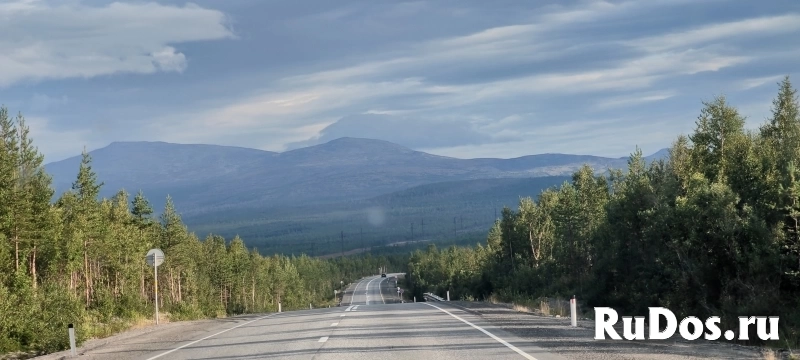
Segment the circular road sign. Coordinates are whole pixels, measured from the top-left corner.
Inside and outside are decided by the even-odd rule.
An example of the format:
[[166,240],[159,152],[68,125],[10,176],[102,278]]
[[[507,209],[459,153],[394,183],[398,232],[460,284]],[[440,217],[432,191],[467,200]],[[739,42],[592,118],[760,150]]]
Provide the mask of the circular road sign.
[[163,263],[164,259],[164,253],[159,249],[152,249],[147,253],[146,258],[146,260],[149,266],[155,267],[159,266]]

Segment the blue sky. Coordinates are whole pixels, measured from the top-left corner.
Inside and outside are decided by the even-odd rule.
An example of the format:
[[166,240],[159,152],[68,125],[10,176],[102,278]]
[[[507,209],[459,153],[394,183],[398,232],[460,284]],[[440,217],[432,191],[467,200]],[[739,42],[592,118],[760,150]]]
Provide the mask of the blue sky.
[[723,94],[749,118],[748,126],[755,129],[770,113],[770,104],[782,75],[797,77],[800,57],[800,2],[793,0],[749,1],[723,0],[571,1],[442,0],[430,1],[378,0],[296,1],[232,0],[125,2],[62,0],[0,0],[0,103],[26,116],[35,141],[49,162],[79,154],[85,145],[90,151],[113,142],[141,140],[232,145],[280,151],[348,136],[384,139],[426,152],[455,157],[510,157],[549,152],[625,156],[638,145],[648,154],[669,145],[678,134],[691,132],[703,101]]

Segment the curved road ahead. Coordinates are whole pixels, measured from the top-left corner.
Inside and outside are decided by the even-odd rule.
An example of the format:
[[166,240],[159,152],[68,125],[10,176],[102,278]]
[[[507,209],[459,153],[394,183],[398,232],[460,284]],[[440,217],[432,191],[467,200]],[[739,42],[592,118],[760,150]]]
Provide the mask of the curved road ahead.
[[401,302],[396,291],[396,277],[403,274],[387,274],[387,277],[375,276],[364,278],[355,283],[350,285],[346,290],[343,297],[341,305],[345,306],[356,305],[370,305],[399,303]]

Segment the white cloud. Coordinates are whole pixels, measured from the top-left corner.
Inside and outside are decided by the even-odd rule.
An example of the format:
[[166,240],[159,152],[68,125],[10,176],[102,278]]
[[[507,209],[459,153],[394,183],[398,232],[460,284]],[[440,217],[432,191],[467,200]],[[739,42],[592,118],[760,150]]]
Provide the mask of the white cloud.
[[148,3],[114,3],[101,7],[93,7],[77,3],[53,3],[31,0],[18,0],[0,4],[0,48],[5,49],[0,54],[0,86],[7,86],[27,80],[60,79],[78,77],[86,78],[117,73],[153,73],[157,71],[183,71],[187,65],[185,56],[170,45],[186,42],[230,38],[234,36],[226,24],[226,17],[222,12],[202,8],[192,3],[179,7]]
[[225,128],[232,129],[249,127],[255,125],[270,127],[277,127],[291,125],[299,116],[311,116],[344,108],[358,103],[394,95],[399,95],[424,91],[424,84],[418,79],[405,79],[397,81],[374,83],[360,83],[344,84],[340,86],[324,85],[308,88],[300,88],[296,90],[276,91],[270,91],[260,94],[212,111],[204,115],[197,125],[212,128]]
[[747,90],[763,86],[768,84],[770,85],[774,85],[777,90],[777,83],[783,79],[784,75],[777,75],[773,76],[754,78],[750,78],[739,81],[738,86],[740,90]]
[[730,22],[709,25],[686,31],[665,34],[637,39],[623,42],[623,43],[653,52],[659,52],[696,46],[726,39],[739,39],[794,32],[800,29],[800,14],[787,14],[778,16],[753,18]]
[[[601,120],[589,120],[550,125],[539,123],[535,131],[528,131],[523,134],[524,140],[511,143],[495,143],[419,149],[432,154],[465,159],[483,157],[511,158],[534,154],[551,153],[579,154],[612,157],[621,157],[628,156],[633,150],[632,144],[637,144],[644,149],[654,152],[663,147],[660,140],[674,136],[671,131],[666,131],[664,123],[658,121],[650,122],[638,122],[620,119],[605,119]],[[603,144],[604,152],[598,151],[598,142]],[[598,141],[605,138],[614,139],[612,142]],[[642,137],[646,133],[648,137]]]
[[[53,130],[49,123],[49,119],[42,117],[29,117],[25,116],[25,121],[30,130],[31,137],[41,153],[46,155],[45,163],[48,163],[61,160],[82,151],[84,146],[89,150],[96,148],[99,145],[106,145],[94,142],[90,140],[93,131],[89,129],[69,130]],[[56,154],[60,155],[60,157],[52,157]]]
[[174,47],[166,46],[162,50],[152,53],[153,61],[160,70],[167,72],[173,71],[174,72],[183,72],[187,65],[185,55],[176,51]]
[[[427,41],[410,47],[401,52],[385,54],[383,60],[371,61],[347,67],[287,77],[278,82],[278,86],[293,89],[330,84],[335,87],[353,83],[368,89],[370,83],[393,77],[419,77],[420,83],[416,89],[426,94],[436,95],[420,103],[419,107],[430,108],[446,107],[452,108],[512,95],[585,93],[609,90],[620,91],[642,89],[667,76],[688,75],[709,71],[717,71],[724,68],[747,63],[752,57],[736,54],[726,54],[710,48],[690,49],[671,49],[627,59],[609,67],[562,72],[541,73],[500,80],[493,80],[464,85],[444,85],[430,82],[421,75],[434,71],[473,64],[484,69],[488,63],[500,67],[509,62],[536,62],[557,59],[572,50],[604,44],[593,41],[578,41],[565,46],[562,40],[554,40],[549,34],[568,28],[576,23],[599,21],[607,18],[625,16],[643,10],[675,3],[670,1],[636,2],[632,1],[615,4],[603,1],[591,1],[576,8],[551,7],[551,11],[539,15],[531,23],[500,26],[466,35]],[[630,44],[648,43],[644,40],[631,40]],[[619,42],[605,42],[605,45],[612,45]]]
[[33,111],[46,111],[54,107],[61,105],[66,105],[69,101],[68,97],[65,94],[60,97],[53,97],[43,94],[35,93],[31,98],[28,104],[29,108]]
[[[471,122],[470,116],[501,118],[493,124],[475,123],[476,128],[500,141],[524,134],[533,139],[523,144],[546,144],[566,153],[578,143],[589,151],[598,144],[575,137],[614,138],[606,143],[630,150],[630,142],[637,143],[644,133],[653,133],[645,140],[660,141],[659,132],[669,141],[675,133],[669,131],[694,121],[689,116],[670,129],[653,127],[652,123],[634,126],[629,123],[590,124],[585,121],[568,121],[565,125],[545,126],[534,122],[524,105],[541,106],[545,115],[549,108],[538,99],[578,94],[570,108],[553,111],[564,116],[586,113],[586,108],[610,109],[667,100],[693,86],[673,84],[684,80],[679,78],[705,72],[712,72],[752,62],[757,55],[725,46],[725,42],[734,37],[739,25],[761,37],[782,32],[762,19],[771,19],[792,29],[791,16],[744,20],[706,26],[694,30],[627,39],[633,35],[620,32],[617,39],[598,41],[585,30],[602,31],[604,22],[627,18],[676,3],[668,0],[621,2],[589,1],[572,8],[555,6],[532,17],[529,22],[502,25],[461,36],[434,39],[397,47],[356,65],[302,73],[280,79],[249,96],[215,108],[171,117],[154,127],[156,133],[172,137],[166,141],[217,141],[220,137],[269,133],[272,140],[268,149],[279,149],[285,144],[314,138],[331,122],[320,119],[337,119],[350,114],[413,115],[425,119],[440,119],[444,113]],[[552,66],[572,51],[591,47],[607,55],[619,50],[621,44],[635,47],[640,53],[621,52],[590,66],[581,62],[568,66]],[[524,64],[532,71],[516,76],[475,76],[471,83],[469,71],[455,71],[471,66],[483,72],[502,70],[509,64]],[[489,154],[509,151],[508,146],[497,144],[439,149],[443,155],[455,155],[460,151]],[[439,69],[466,74],[457,82],[438,82]],[[655,88],[663,79],[672,82],[670,91]],[[497,110],[498,102],[511,103],[519,108]],[[526,146],[515,146],[523,155],[536,149]],[[582,132],[586,126],[602,126],[601,130]],[[493,111],[514,116],[485,115]],[[538,70],[538,63],[545,64],[544,70]],[[536,127],[536,133],[524,132]]]
[[497,26],[465,35],[428,40],[389,54],[383,54],[383,59],[369,61],[346,67],[288,77],[284,80],[287,85],[312,84],[327,82],[362,81],[367,78],[395,74],[402,76],[415,76],[422,69],[440,66],[444,67],[469,63],[483,64],[488,63],[498,64],[519,61],[540,61],[552,59],[562,55],[567,51],[590,45],[597,45],[596,41],[567,46],[562,41],[554,40],[550,34],[568,29],[578,23],[588,23],[614,17],[620,17],[649,8],[675,4],[675,1],[653,0],[647,2],[629,1],[615,4],[610,2],[593,0],[573,8],[565,8],[561,6],[548,7],[550,11],[540,13],[527,23]]
[[[406,79],[392,82],[343,84],[339,86],[325,85],[294,90],[264,92],[219,108],[169,116],[149,124],[153,133],[163,134],[165,141],[190,142],[207,141],[214,142],[221,137],[256,133],[285,134],[289,133],[295,128],[320,123],[320,118],[340,118],[349,113],[366,111],[368,107],[358,111],[352,111],[352,106],[391,96],[421,92],[422,83],[417,79]],[[279,136],[280,142],[274,144],[273,149],[301,139]]]
[[664,100],[674,97],[677,93],[673,91],[667,92],[652,92],[641,94],[643,93],[625,96],[610,97],[599,100],[595,104],[595,109],[602,110],[617,108]]

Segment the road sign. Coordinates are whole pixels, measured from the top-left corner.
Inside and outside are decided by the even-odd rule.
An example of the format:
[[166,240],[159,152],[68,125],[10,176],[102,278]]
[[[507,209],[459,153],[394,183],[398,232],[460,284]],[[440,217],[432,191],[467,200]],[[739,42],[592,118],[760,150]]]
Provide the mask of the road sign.
[[152,249],[147,253],[146,258],[146,260],[149,266],[155,267],[159,266],[163,263],[164,259],[164,253],[159,249]]
[[163,263],[164,259],[164,253],[159,249],[151,249],[146,255],[146,260],[149,266],[154,267],[154,290],[155,302],[154,301],[155,308],[155,321],[157,325],[159,323],[158,302],[158,276],[157,267]]

